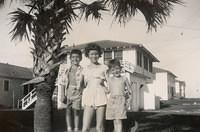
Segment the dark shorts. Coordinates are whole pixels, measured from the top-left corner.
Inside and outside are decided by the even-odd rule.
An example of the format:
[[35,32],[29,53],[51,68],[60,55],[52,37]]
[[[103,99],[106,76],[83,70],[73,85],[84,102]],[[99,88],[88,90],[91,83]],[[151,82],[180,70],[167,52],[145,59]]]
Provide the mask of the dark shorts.
[[80,91],[75,88],[77,87],[72,87],[69,86],[68,90],[67,88],[67,96],[66,94],[67,98],[66,103],[67,104],[67,108],[72,108],[76,110],[81,110],[82,109],[81,102],[81,97],[77,99],[73,100],[70,100],[70,99],[79,95],[80,95]]
[[73,100],[68,100],[66,101],[67,107],[66,105],[67,109],[73,108],[71,109],[80,110],[82,109],[81,103],[81,99],[77,99],[75,100],[71,101]]

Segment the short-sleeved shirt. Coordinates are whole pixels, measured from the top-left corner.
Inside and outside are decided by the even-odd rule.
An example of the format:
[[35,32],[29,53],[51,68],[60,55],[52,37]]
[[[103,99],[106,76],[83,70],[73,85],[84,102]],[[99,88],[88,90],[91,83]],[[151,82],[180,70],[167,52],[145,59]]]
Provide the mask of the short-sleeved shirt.
[[103,87],[103,82],[106,78],[106,73],[107,69],[108,69],[106,65],[100,64],[96,65],[88,65],[88,66],[84,68],[83,72],[84,78],[85,84],[86,82],[86,87],[83,92],[82,99],[82,105],[85,106],[90,106],[97,107],[103,105],[105,105],[107,103],[107,99],[104,86]]

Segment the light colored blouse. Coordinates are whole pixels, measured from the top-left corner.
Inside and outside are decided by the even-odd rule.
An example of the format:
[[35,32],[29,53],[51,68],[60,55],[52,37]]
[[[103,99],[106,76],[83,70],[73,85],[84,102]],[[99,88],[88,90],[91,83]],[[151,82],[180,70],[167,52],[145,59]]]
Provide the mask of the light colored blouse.
[[106,96],[104,82],[106,78],[107,66],[102,64],[97,64],[99,65],[88,65],[88,66],[84,68],[83,72],[85,85],[86,87],[83,92],[82,99],[82,105],[85,106],[91,106],[95,107],[105,105],[107,102],[107,98]]

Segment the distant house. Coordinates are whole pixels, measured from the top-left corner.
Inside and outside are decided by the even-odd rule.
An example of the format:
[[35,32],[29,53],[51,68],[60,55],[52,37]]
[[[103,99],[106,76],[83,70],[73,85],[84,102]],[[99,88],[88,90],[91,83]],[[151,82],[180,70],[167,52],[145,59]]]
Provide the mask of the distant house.
[[28,80],[32,79],[32,73],[30,69],[13,65],[8,64],[0,63],[0,106],[9,108],[13,108],[17,107],[18,99],[20,99],[29,92],[30,89],[31,91],[31,87],[29,86],[22,86],[20,85]]
[[186,85],[185,81],[175,80],[175,89],[176,97],[179,98],[185,98],[185,89]]
[[[159,108],[156,105],[155,97],[154,93],[150,93],[153,92],[148,88],[148,84],[152,82],[155,78],[155,76],[153,73],[153,63],[155,62],[159,62],[159,60],[148,50],[142,45],[140,44],[131,43],[116,41],[107,40],[103,40],[101,41],[96,41],[95,43],[102,47],[103,53],[102,57],[100,58],[100,62],[103,63],[107,64],[108,61],[115,58],[121,61],[124,70],[124,74],[128,77],[131,83],[133,92],[132,109],[133,111],[137,111],[140,109],[154,109]],[[81,44],[76,46],[68,47],[67,48],[68,52],[69,51],[74,48],[82,50],[84,53],[84,49],[88,43],[84,43],[86,44]],[[83,58],[81,64],[84,66],[88,64],[89,60],[83,55]],[[69,59],[69,54],[68,57]]]
[[160,100],[166,100],[174,98],[176,96],[175,87],[175,83],[176,75],[169,71],[161,68],[158,68],[154,67],[153,70],[155,74],[155,79],[151,85],[150,83],[150,87],[154,88],[155,94],[159,99],[160,97]]

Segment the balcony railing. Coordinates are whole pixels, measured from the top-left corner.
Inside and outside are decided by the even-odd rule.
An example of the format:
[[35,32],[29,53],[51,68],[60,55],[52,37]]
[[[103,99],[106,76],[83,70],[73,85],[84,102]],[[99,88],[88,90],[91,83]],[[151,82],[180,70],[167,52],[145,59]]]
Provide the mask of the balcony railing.
[[130,73],[134,73],[135,71],[135,66],[131,63],[127,61],[121,61],[121,64],[123,68],[123,70],[130,72]]
[[134,72],[139,74],[151,80],[155,78],[155,75],[152,73],[141,67],[133,65],[133,64],[127,61],[121,61],[121,65],[122,65],[124,71],[131,73],[135,73]]

